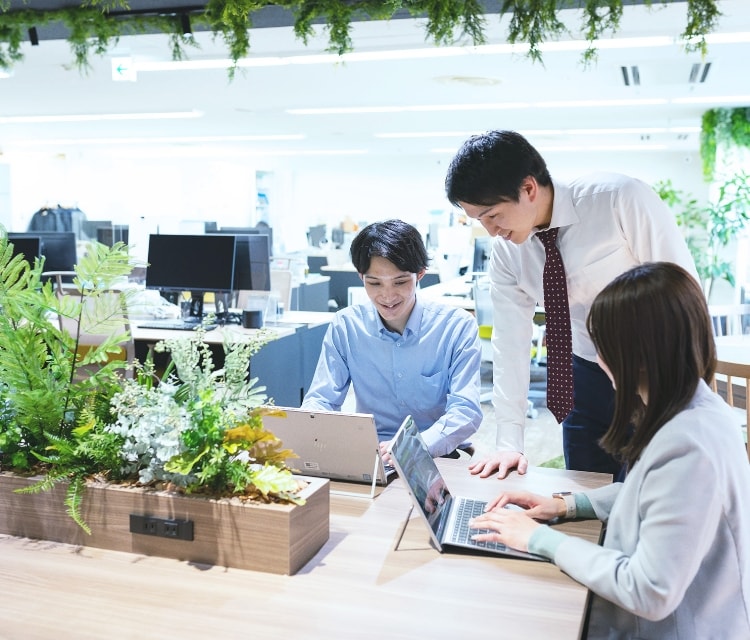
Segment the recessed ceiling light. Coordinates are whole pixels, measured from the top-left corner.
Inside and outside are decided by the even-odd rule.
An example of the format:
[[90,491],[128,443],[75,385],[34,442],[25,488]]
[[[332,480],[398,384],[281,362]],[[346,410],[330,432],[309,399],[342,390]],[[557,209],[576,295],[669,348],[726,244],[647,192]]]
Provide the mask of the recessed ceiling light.
[[30,116],[10,116],[0,117],[0,124],[34,123],[32,124],[64,122],[122,121],[135,120],[189,119],[203,117],[203,112],[196,110],[173,112],[138,113],[71,114],[40,115]]
[[501,84],[501,79],[496,78],[473,76],[450,75],[452,76],[441,76],[434,78],[438,83],[445,84],[463,84],[473,86],[495,86]]
[[476,103],[429,105],[378,106],[348,107],[298,108],[284,110],[289,114],[296,115],[328,115],[351,114],[416,112],[434,112],[498,110],[540,108],[576,108],[657,106],[669,104],[669,100],[665,98],[635,99],[561,100],[534,102]]
[[267,134],[265,135],[210,136],[137,137],[105,138],[40,139],[26,140],[15,142],[14,145],[30,147],[34,146],[57,145],[142,145],[228,143],[289,141],[303,140],[307,137],[303,134]]

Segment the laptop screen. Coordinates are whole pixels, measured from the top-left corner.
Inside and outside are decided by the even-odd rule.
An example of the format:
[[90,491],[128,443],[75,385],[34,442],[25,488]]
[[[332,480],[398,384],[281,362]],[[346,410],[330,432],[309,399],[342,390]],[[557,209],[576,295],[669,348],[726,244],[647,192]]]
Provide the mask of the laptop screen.
[[401,478],[406,482],[415,501],[423,513],[436,539],[440,539],[439,532],[448,514],[451,495],[412,418],[408,416],[391,444],[391,455],[395,462]]

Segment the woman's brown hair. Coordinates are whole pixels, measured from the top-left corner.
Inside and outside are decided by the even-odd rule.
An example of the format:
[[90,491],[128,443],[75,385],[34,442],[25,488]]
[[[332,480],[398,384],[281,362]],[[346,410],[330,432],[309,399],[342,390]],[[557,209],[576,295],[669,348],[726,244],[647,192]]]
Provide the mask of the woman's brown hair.
[[[716,356],[712,327],[705,298],[696,280],[680,266],[666,262],[654,262],[638,266],[620,275],[599,293],[593,303],[587,319],[587,327],[600,358],[611,372],[615,387],[615,406],[612,424],[600,443],[606,451],[632,466],[658,430],[684,408],[691,399],[700,380],[710,383],[715,370]],[[647,403],[642,402],[638,392],[643,387]]]

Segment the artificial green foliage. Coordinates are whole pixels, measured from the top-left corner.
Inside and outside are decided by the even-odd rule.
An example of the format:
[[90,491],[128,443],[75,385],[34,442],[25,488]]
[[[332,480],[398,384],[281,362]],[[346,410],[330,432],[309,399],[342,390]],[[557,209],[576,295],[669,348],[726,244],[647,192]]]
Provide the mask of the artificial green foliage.
[[[482,0],[277,0],[273,2],[261,0],[208,0],[198,5],[186,5],[180,13],[188,15],[195,28],[205,28],[224,40],[231,60],[235,62],[249,54],[253,13],[267,6],[276,6],[290,11],[294,19],[294,32],[305,44],[313,34],[315,25],[321,24],[328,35],[329,51],[342,54],[352,50],[351,26],[354,21],[390,19],[398,14],[425,18],[426,36],[439,46],[467,40],[476,45],[486,43],[485,31],[488,15]],[[11,9],[8,0],[0,0],[0,68],[8,69],[23,59],[21,49],[29,28],[59,23],[66,27],[76,66],[85,70],[92,55],[101,55],[114,46],[122,35],[159,32],[167,34],[173,60],[183,59],[194,42],[190,35],[183,34],[179,14],[172,8],[159,9],[157,2],[152,13],[130,12],[126,0],[85,0],[77,7],[50,9]],[[581,9],[581,33],[591,45],[583,55],[583,62],[591,62],[596,56],[594,40],[616,33],[626,0],[582,0],[578,2],[561,2],[557,0],[504,0],[500,7],[498,19],[508,18],[507,41],[528,45],[528,55],[535,61],[542,61],[540,45],[563,34],[566,30],[560,16],[561,9]],[[718,0],[687,0],[687,23],[682,35],[686,49],[706,51],[705,36],[714,30],[720,16]],[[235,70],[233,66],[229,71],[231,77]]]
[[[295,454],[263,427],[263,414],[280,411],[267,404],[265,391],[256,378],[248,379],[250,357],[270,338],[262,331],[252,339],[224,344],[224,367],[217,371],[202,329],[181,338],[157,343],[154,350],[170,353],[171,363],[159,378],[151,358],[144,363],[112,360],[129,336],[123,331],[121,319],[129,301],[113,286],[134,268],[126,246],[119,242],[110,248],[94,242],[76,264],[72,293],[56,293],[51,283],[43,281],[43,260],[36,260],[33,268],[20,256],[13,256],[12,245],[3,231],[0,240],[0,469],[39,478],[19,493],[39,493],[62,483],[66,486],[65,503],[69,516],[90,534],[80,511],[87,483],[97,481],[134,484],[223,497],[304,504],[298,490],[303,486],[284,463]],[[81,340],[84,334],[101,336],[101,343],[84,350]],[[125,366],[134,368],[134,378],[121,375]]]
[[110,249],[101,245],[91,245],[87,254],[77,266],[76,295],[57,297],[50,282],[42,283],[43,261],[37,261],[32,269],[20,256],[12,257],[12,246],[3,232],[0,236],[0,337],[0,399],[3,409],[0,419],[0,448],[5,459],[9,455],[15,468],[32,468],[36,461],[33,453],[45,450],[49,435],[68,437],[75,426],[77,414],[100,394],[110,394],[118,382],[117,372],[124,362],[103,363],[92,375],[81,376],[81,370],[91,364],[108,361],[109,355],[120,352],[120,342],[125,336],[113,334],[83,355],[80,349],[80,334],[73,335],[61,327],[55,318],[60,315],[73,322],[83,333],[95,333],[109,321],[107,315],[95,315],[86,301],[93,301],[102,296],[115,280],[129,273],[132,268],[125,245],[119,244]]
[[202,329],[187,337],[159,342],[156,351],[169,352],[175,372],[167,372],[159,385],[152,385],[153,371],[148,365],[140,371],[136,380],[124,382],[122,390],[111,402],[116,419],[104,429],[122,438],[120,468],[121,475],[143,485],[166,483],[187,492],[220,496],[233,495],[246,499],[303,502],[296,493],[300,486],[284,463],[294,455],[270,432],[264,429],[262,415],[280,410],[265,405],[264,387],[257,387],[257,379],[247,379],[249,358],[268,340],[262,333],[250,340],[224,344],[224,368],[215,371],[211,349],[204,341]]
[[[92,243],[76,268],[75,293],[58,297],[49,282],[42,283],[43,260],[36,260],[33,268],[20,256],[12,256],[12,246],[4,232],[0,238],[0,405],[0,467],[14,472],[43,474],[42,479],[24,491],[32,493],[49,489],[59,482],[67,483],[65,503],[72,518],[87,530],[80,516],[81,491],[88,474],[112,459],[114,437],[107,434],[84,438],[90,429],[81,430],[77,423],[84,418],[92,424],[110,417],[109,400],[119,388],[118,370],[126,363],[107,360],[109,355],[120,351],[120,342],[128,336],[114,332],[84,354],[80,348],[80,333],[108,332],[113,309],[96,303],[114,283],[133,269],[126,246],[120,243],[110,248]],[[58,321],[59,315],[73,321],[78,330],[72,335]],[[79,376],[82,369],[97,362],[96,370]]]
[[670,180],[657,183],[655,189],[662,199],[675,213],[677,222],[684,234],[708,300],[715,281],[724,280],[732,286],[735,286],[734,266],[733,261],[727,259],[725,250],[738,233],[747,227],[750,217],[750,176],[742,172],[735,175],[717,187],[716,197],[704,205],[699,204],[693,195],[675,188]]
[[505,0],[502,10],[503,13],[510,13],[511,17],[508,32],[508,41],[513,44],[518,43],[529,43],[529,55],[532,60],[541,61],[542,57],[539,45],[549,39],[555,40],[566,31],[565,26],[558,16],[556,8],[556,0]]
[[714,0],[688,0],[687,5],[687,25],[681,36],[688,51],[700,51],[702,55],[706,56],[707,50],[706,35],[712,32],[717,26],[720,18],[722,14],[719,10],[718,3]]
[[750,107],[739,107],[737,108],[717,108],[706,111],[702,117],[700,149],[704,178],[708,181],[712,180],[715,173],[717,149],[722,147],[729,148],[733,146],[750,148]]

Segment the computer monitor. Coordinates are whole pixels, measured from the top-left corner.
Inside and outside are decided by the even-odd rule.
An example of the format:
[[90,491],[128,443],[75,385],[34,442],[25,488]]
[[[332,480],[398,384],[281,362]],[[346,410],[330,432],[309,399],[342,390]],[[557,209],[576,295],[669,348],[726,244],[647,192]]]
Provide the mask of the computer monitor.
[[327,231],[327,228],[325,224],[320,224],[318,225],[310,226],[307,232],[308,244],[313,247],[319,247],[327,241],[326,235]]
[[[35,238],[41,238],[41,255],[45,258],[44,271],[73,271],[77,261],[76,236],[74,232],[34,231],[21,233],[15,232],[8,233],[8,239],[15,244],[16,240]],[[72,281],[72,278],[66,279]]]
[[40,236],[28,236],[30,237],[18,238],[11,241],[13,245],[13,256],[22,255],[32,268],[35,260],[34,259],[42,256],[41,250],[42,241]]
[[270,270],[270,236],[263,234],[256,235],[235,235],[237,242],[237,255],[235,263],[235,289],[242,290],[271,291]]
[[[148,257],[148,264],[146,272],[146,288],[160,290],[165,297],[174,299],[174,295],[184,291],[190,291],[191,295],[190,316],[197,318],[203,317],[203,301],[205,292],[212,292],[216,294],[231,294],[234,289],[235,237],[231,235],[185,235],[153,234],[149,236]],[[227,312],[217,307],[217,315]]]
[[488,269],[492,243],[493,238],[489,236],[479,236],[474,239],[473,272],[478,273],[487,272]]
[[269,249],[272,256],[273,254],[273,233],[272,228],[266,225],[260,225],[255,227],[222,227],[217,230],[206,230],[207,233],[214,233],[238,235],[253,235],[264,234],[268,236],[269,240]]
[[307,255],[307,261],[309,273],[313,274],[317,274],[321,273],[321,268],[328,265],[328,256]]
[[[234,279],[235,289],[240,290],[271,291],[270,276],[271,242],[270,236],[263,234],[250,235],[246,234],[231,234],[236,238],[235,271]],[[224,233],[224,231],[211,231],[208,233]]]
[[335,248],[341,248],[344,243],[345,239],[345,234],[342,228],[333,228],[331,232],[331,241]]
[[92,241],[97,240],[97,232],[99,228],[106,227],[111,227],[113,223],[111,220],[82,220],[80,226],[79,240],[85,240]]
[[107,226],[101,226],[97,228],[97,233],[96,237],[98,242],[111,248],[116,242],[122,242],[128,245],[129,237],[129,229],[128,225],[111,225]]

